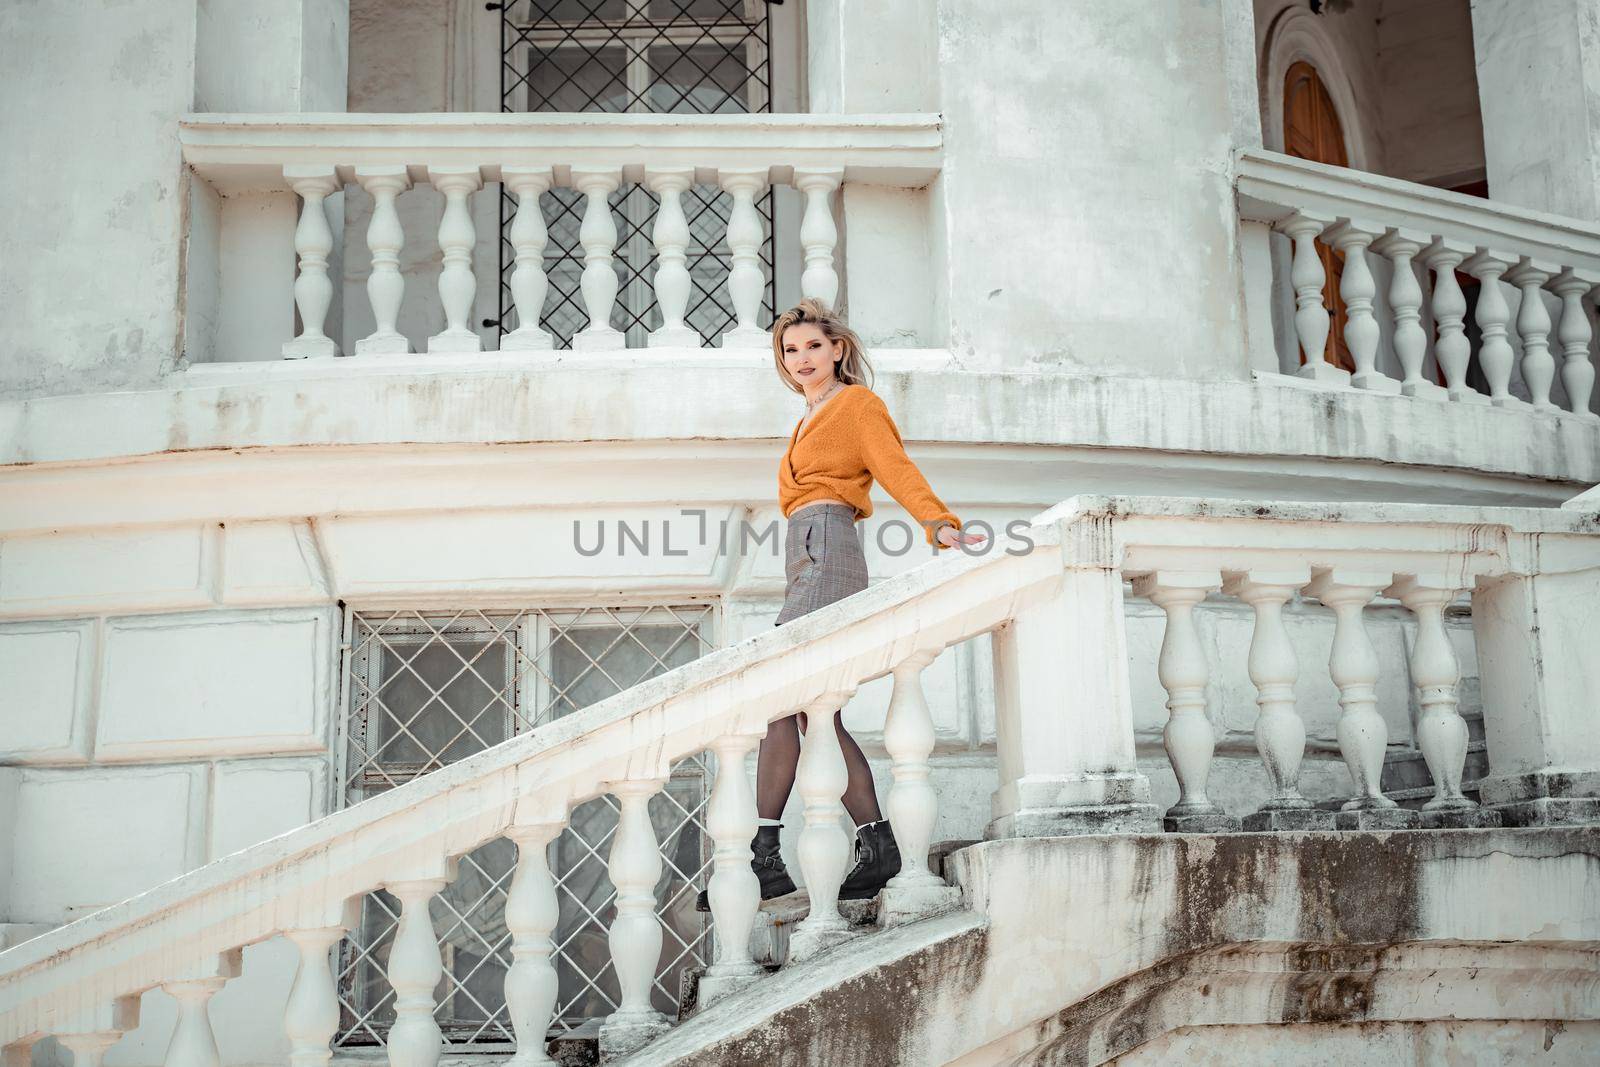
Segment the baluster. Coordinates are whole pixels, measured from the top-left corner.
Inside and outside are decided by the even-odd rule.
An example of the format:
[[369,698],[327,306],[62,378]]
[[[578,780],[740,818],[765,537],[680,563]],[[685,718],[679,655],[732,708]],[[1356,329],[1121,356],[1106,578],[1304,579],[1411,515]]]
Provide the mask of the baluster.
[[802,296],[817,299],[831,308],[835,306],[838,295],[839,281],[834,258],[838,235],[831,203],[833,192],[842,184],[843,168],[796,168],[793,183],[805,196],[806,202],[799,236],[805,253],[805,264],[800,283]]
[[73,1067],[101,1067],[106,1051],[120,1039],[121,1031],[98,1031],[56,1035],[56,1041],[73,1054]]
[[662,325],[649,334],[649,347],[700,347],[700,334],[684,321],[693,283],[686,264],[686,251],[691,235],[682,204],[682,195],[693,185],[693,168],[647,168],[645,178],[647,186],[660,200],[652,235],[656,254],[657,268],[653,285],[655,299],[663,317]]
[[1295,326],[1304,359],[1297,376],[1343,385],[1349,381],[1349,373],[1327,361],[1326,347],[1330,326],[1329,312],[1324,303],[1325,272],[1315,242],[1317,236],[1333,222],[1333,218],[1306,212],[1298,212],[1279,224],[1279,229],[1293,240],[1294,250],[1290,278],[1296,294]]
[[609,857],[608,872],[616,893],[615,914],[609,932],[609,946],[621,993],[620,1005],[606,1019],[600,1030],[600,1050],[603,1060],[635,1050],[669,1027],[666,1017],[651,1006],[651,992],[661,953],[663,933],[657,913],[655,891],[663,866],[655,832],[648,813],[648,799],[664,787],[665,778],[615,781],[608,789],[618,799],[621,810]]
[[510,240],[516,256],[510,284],[519,325],[500,339],[501,351],[549,350],[554,346],[549,333],[539,327],[548,286],[543,260],[548,235],[539,198],[551,187],[552,177],[549,167],[502,167],[502,182],[517,198],[517,209],[510,231]]
[[388,1038],[388,1056],[391,1067],[436,1067],[442,1051],[442,1032],[435,1018],[434,990],[443,975],[442,957],[429,908],[430,900],[448,884],[445,879],[414,879],[385,884],[385,889],[401,901],[401,913],[388,960],[388,978],[396,994],[396,1016]]
[[512,826],[505,835],[517,845],[517,863],[504,907],[504,920],[511,937],[512,963],[505,977],[505,1000],[516,1043],[516,1052],[508,1062],[513,1067],[536,1067],[554,1064],[544,1048],[558,997],[558,975],[551,961],[553,946],[550,935],[559,921],[559,906],[548,862],[547,847],[562,831],[559,823]]
[[843,706],[849,695],[834,693],[819,698],[806,707],[807,727],[797,767],[797,788],[803,800],[805,825],[798,842],[799,862],[809,899],[809,913],[791,935],[789,959],[798,963],[851,936],[849,927],[838,908],[838,893],[850,860],[852,842],[839,823],[844,811],[841,799],[848,784],[847,769],[836,731],[835,715]]
[[1466,301],[1455,276],[1456,268],[1470,252],[1470,247],[1439,239],[1434,241],[1424,252],[1424,263],[1435,274],[1431,310],[1438,327],[1438,338],[1435,344],[1435,357],[1445,377],[1448,398],[1453,401],[1471,403],[1487,403],[1488,399],[1466,385],[1466,375],[1470,358],[1470,345],[1465,336],[1464,325]]
[[373,213],[367,232],[367,240],[371,256],[371,270],[367,282],[367,291],[376,324],[373,334],[356,341],[355,354],[405,354],[411,351],[409,340],[398,332],[397,324],[405,287],[405,282],[399,266],[399,255],[403,247],[404,235],[396,205],[398,195],[412,186],[406,167],[402,166],[358,167],[355,173],[359,183],[374,199]]
[[428,172],[432,184],[447,198],[438,232],[438,241],[442,254],[442,266],[438,279],[438,291],[446,319],[446,328],[429,339],[428,352],[477,352],[482,350],[481,340],[470,322],[477,285],[472,266],[472,258],[476,237],[469,204],[469,196],[483,187],[479,168],[430,168]]
[[585,328],[573,336],[572,345],[575,350],[606,350],[623,349],[626,345],[625,335],[609,325],[619,286],[613,260],[618,234],[608,198],[619,186],[622,172],[615,168],[572,167],[572,184],[587,198],[578,238],[584,251],[584,267],[581,277],[580,288],[589,322]]
[[1429,241],[1427,235],[1415,231],[1396,229],[1376,241],[1372,247],[1389,259],[1392,270],[1388,298],[1395,320],[1393,346],[1403,369],[1400,391],[1403,395],[1443,399],[1447,394],[1444,388],[1421,377],[1427,348],[1427,334],[1419,322],[1423,295],[1413,266],[1414,258]]
[[1255,620],[1248,661],[1249,675],[1257,690],[1259,711],[1255,730],[1256,744],[1268,774],[1272,795],[1256,812],[1243,818],[1243,828],[1248,831],[1329,829],[1333,824],[1333,813],[1318,810],[1300,794],[1298,780],[1305,747],[1305,727],[1295,705],[1294,686],[1298,676],[1296,657],[1283,620],[1283,607],[1297,590],[1310,582],[1309,570],[1227,574],[1223,590],[1253,607]]
[[1521,299],[1515,322],[1522,348],[1520,367],[1523,380],[1529,391],[1532,405],[1537,411],[1552,412],[1559,410],[1550,398],[1550,389],[1554,379],[1555,361],[1549,350],[1547,338],[1553,323],[1543,301],[1543,286],[1557,272],[1556,268],[1524,258],[1505,274],[1506,281],[1520,289]]
[[1361,830],[1413,828],[1421,824],[1417,813],[1401,807],[1382,793],[1382,774],[1388,738],[1386,723],[1377,709],[1376,692],[1380,663],[1365,623],[1365,606],[1393,580],[1391,574],[1359,573],[1332,570],[1319,572],[1306,591],[1335,613],[1335,634],[1329,662],[1330,674],[1339,691],[1341,714],[1337,728],[1340,749],[1355,787],[1355,796],[1343,805],[1334,822],[1338,829]]
[[1500,826],[1500,813],[1485,809],[1463,795],[1461,785],[1468,745],[1468,729],[1458,710],[1459,666],[1443,622],[1443,609],[1457,596],[1457,589],[1422,584],[1416,576],[1400,576],[1385,593],[1400,600],[1416,617],[1417,633],[1410,659],[1411,680],[1418,693],[1420,711],[1417,722],[1417,740],[1435,784],[1435,796],[1422,807],[1422,825],[1427,828]]
[[326,213],[325,198],[341,187],[334,170],[326,165],[284,166],[282,174],[302,200],[301,214],[293,238],[298,261],[298,272],[293,287],[294,301],[300,315],[302,330],[298,336],[282,345],[283,358],[339,356],[338,344],[324,333],[326,317],[332,301],[333,287],[328,271],[328,259],[333,247],[333,236]]
[[1380,332],[1373,310],[1376,286],[1367,258],[1367,247],[1384,232],[1383,227],[1360,220],[1345,220],[1329,232],[1329,241],[1345,256],[1339,292],[1346,306],[1347,318],[1343,336],[1356,368],[1350,384],[1365,390],[1393,394],[1400,393],[1399,383],[1376,369],[1376,356]]
[[299,961],[285,1011],[285,1031],[290,1043],[290,1067],[325,1067],[331,1059],[330,1043],[338,1028],[339,1006],[330,960],[330,948],[344,936],[345,926],[326,927],[287,931],[284,936],[299,949]]
[[1471,257],[1462,265],[1463,269],[1480,281],[1480,288],[1474,316],[1480,330],[1479,363],[1490,387],[1490,403],[1496,406],[1516,406],[1526,403],[1508,392],[1513,362],[1513,352],[1506,335],[1511,313],[1500,286],[1500,279],[1515,258],[1491,251],[1483,251]]
[[1169,718],[1163,733],[1164,747],[1181,791],[1179,799],[1165,814],[1162,827],[1168,832],[1211,833],[1237,831],[1240,823],[1207,797],[1207,786],[1215,745],[1214,729],[1207,715],[1205,690],[1209,673],[1193,612],[1211,590],[1221,587],[1221,574],[1214,572],[1154,572],[1134,578],[1134,593],[1148,598],[1165,612],[1166,620],[1158,662],[1158,677],[1168,696]]
[[164,1060],[165,1067],[220,1067],[220,1057],[208,1011],[209,1001],[228,979],[222,975],[200,979],[165,983],[162,988],[178,1002],[178,1018]]
[[746,757],[760,739],[754,735],[726,734],[714,741],[711,747],[716,756],[716,779],[707,809],[706,826],[714,841],[713,872],[707,889],[716,932],[716,957],[698,986],[699,1004],[705,1006],[748,984],[764,972],[750,955],[750,938],[760,903],[760,882],[752,869],[752,839],[757,831],[757,809],[746,771]]
[[1557,330],[1557,338],[1563,353],[1561,376],[1568,399],[1568,410],[1578,415],[1592,419],[1600,418],[1588,408],[1595,378],[1595,370],[1590,358],[1589,347],[1593,330],[1582,302],[1585,295],[1600,280],[1568,269],[1552,280],[1551,289],[1562,298],[1562,310]]
[[764,232],[762,221],[753,200],[766,186],[767,170],[724,170],[720,175],[721,188],[732,196],[733,202],[726,237],[732,260],[728,283],[730,301],[735,312],[736,326],[723,334],[723,348],[760,348],[770,345],[770,335],[756,324],[766,284],[760,258]]

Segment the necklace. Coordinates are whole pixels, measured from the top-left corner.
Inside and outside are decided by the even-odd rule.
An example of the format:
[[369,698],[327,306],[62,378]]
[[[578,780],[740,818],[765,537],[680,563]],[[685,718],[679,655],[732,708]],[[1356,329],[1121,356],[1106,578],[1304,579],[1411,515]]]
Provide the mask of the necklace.
[[842,386],[842,382],[835,378],[834,384],[821,396],[814,401],[807,401],[807,407],[808,414],[827,399]]

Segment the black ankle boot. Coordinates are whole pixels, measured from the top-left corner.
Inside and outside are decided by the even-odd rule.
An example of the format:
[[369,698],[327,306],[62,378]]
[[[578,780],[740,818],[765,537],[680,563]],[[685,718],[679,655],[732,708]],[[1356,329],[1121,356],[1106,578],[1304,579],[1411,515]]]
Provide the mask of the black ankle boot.
[[[753,855],[751,865],[759,880],[761,901],[768,900],[795,892],[796,887],[788,873],[781,856],[779,844],[779,833],[781,826],[764,826],[759,826],[751,844]],[[710,910],[707,890],[703,890],[697,895],[696,910],[706,912]]]
[[856,846],[857,864],[840,886],[839,900],[852,900],[869,899],[877,895],[886,883],[900,871],[901,857],[889,821],[881,820],[858,829]]

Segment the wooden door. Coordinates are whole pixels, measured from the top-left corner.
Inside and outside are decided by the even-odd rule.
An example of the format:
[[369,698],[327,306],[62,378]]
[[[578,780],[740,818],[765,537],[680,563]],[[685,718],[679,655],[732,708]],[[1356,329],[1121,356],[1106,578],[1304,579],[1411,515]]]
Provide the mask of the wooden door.
[[[1285,79],[1283,104],[1285,153],[1298,158],[1340,166],[1349,166],[1342,127],[1330,96],[1316,71],[1309,63],[1298,61],[1288,69]],[[1355,367],[1344,338],[1347,313],[1339,292],[1343,255],[1319,240],[1317,248],[1325,272],[1324,303],[1330,312],[1330,326],[1325,357],[1328,362],[1353,372]]]

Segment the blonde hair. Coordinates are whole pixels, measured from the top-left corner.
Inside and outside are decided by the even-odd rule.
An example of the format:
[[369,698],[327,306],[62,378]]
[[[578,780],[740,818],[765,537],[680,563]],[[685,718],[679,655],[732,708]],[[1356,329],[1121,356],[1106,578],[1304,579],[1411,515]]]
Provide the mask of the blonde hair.
[[835,374],[844,384],[858,384],[871,388],[873,372],[860,339],[846,324],[844,318],[819,300],[807,297],[775,319],[772,330],[775,365],[781,379],[793,392],[804,393],[803,387],[792,379],[784,365],[783,354],[783,335],[788,328],[799,325],[813,325],[818,327],[829,341],[842,343],[843,355],[837,362]]

